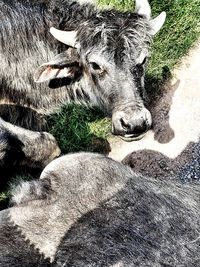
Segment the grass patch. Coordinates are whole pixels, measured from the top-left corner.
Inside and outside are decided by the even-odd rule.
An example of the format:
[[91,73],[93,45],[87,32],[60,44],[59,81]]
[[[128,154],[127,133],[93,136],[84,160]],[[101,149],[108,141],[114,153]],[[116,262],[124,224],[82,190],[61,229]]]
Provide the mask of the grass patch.
[[13,177],[3,189],[2,187],[2,191],[0,193],[0,210],[8,206],[9,203],[8,202],[11,195],[12,190],[23,181],[29,181],[33,179],[31,175],[18,175],[14,177]]
[[0,195],[0,202],[2,202],[6,200],[8,196],[7,192],[1,192]]
[[152,13],[154,16],[158,15],[161,11],[166,11],[167,15],[167,18],[165,23],[159,34],[158,34],[154,40],[154,43],[152,47],[152,56],[149,63],[147,74],[155,77],[162,78],[162,70],[163,66],[167,66],[171,70],[179,60],[179,59],[185,55],[194,43],[199,38],[200,34],[200,22],[199,18],[200,14],[200,2],[197,0],[153,0],[150,1],[152,8]]
[[[146,80],[146,87],[149,93],[150,92],[156,91],[161,83],[165,80],[168,73],[177,63],[181,57],[185,55],[200,35],[200,0],[150,0],[153,17],[157,16],[160,12],[165,11],[167,12],[167,18],[165,23],[159,34],[154,38],[154,42],[152,48],[152,55],[148,65]],[[105,119],[103,114],[99,110],[93,109],[92,110],[82,106],[72,105],[62,107],[58,114],[53,115],[48,119],[50,131],[56,138],[63,153],[82,151],[94,151],[98,152],[103,150],[107,151],[108,145],[105,138],[109,135],[111,126],[109,119]],[[99,0],[100,5],[109,5],[109,7],[114,7],[120,10],[134,10],[134,1],[130,0]],[[9,189],[5,192],[0,192],[0,205],[6,201],[9,194]],[[12,181],[26,180],[31,177],[27,177],[18,176]]]
[[65,153],[81,151],[101,152],[101,143],[104,145],[106,137],[110,134],[110,120],[105,118],[104,114],[100,110],[96,109],[90,109],[81,105],[70,104],[62,107],[59,113],[50,116],[48,121],[49,125],[50,131],[55,137],[61,149],[62,153]]
[[133,10],[134,6],[134,1],[130,0],[109,0],[111,1],[107,0],[99,0],[98,3],[102,6],[106,6],[110,8],[114,8],[122,11],[131,10]]

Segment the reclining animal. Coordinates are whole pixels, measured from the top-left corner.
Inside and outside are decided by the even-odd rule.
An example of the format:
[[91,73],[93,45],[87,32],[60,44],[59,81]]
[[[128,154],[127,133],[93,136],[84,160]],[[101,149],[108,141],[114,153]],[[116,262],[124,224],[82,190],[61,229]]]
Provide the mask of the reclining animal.
[[54,137],[48,133],[42,131],[44,127],[44,115],[49,114],[58,109],[63,104],[70,101],[84,102],[89,105],[98,106],[108,115],[112,117],[112,133],[129,138],[135,138],[143,135],[151,126],[152,121],[150,113],[144,105],[145,94],[144,87],[144,78],[145,64],[149,55],[149,48],[152,38],[162,26],[165,20],[165,12],[161,13],[158,17],[151,19],[151,10],[147,0],[136,0],[136,7],[135,12],[122,12],[111,9],[100,9],[94,4],[86,1],[44,0],[37,1],[33,0],[0,0],[0,113],[1,117],[0,122],[0,166],[27,165],[43,167],[55,157],[59,155],[60,151]]
[[14,190],[12,200],[14,206],[0,212],[0,267],[42,266],[52,266],[88,267],[95,266],[115,267],[150,266],[177,266],[198,267],[200,263],[199,255],[200,251],[200,214],[199,210],[200,204],[200,187],[196,184],[181,184],[176,180],[168,182],[142,176],[133,172],[129,167],[104,156],[90,153],[78,153],[60,157],[49,164],[43,171],[39,180],[22,183]]

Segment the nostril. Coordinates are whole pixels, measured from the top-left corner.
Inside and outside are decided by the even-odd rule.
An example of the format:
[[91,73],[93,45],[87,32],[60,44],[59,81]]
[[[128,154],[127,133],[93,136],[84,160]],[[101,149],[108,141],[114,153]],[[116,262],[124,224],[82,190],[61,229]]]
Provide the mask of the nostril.
[[138,134],[142,134],[146,132],[147,132],[148,128],[149,129],[147,124],[144,120],[141,125],[138,125],[134,127],[134,130],[133,128],[134,133],[140,135]]
[[130,124],[126,122],[121,118],[120,121],[122,126],[124,130],[131,130],[131,125]]
[[145,121],[142,121],[141,124],[136,124],[134,123],[130,124],[132,123],[125,121],[122,117],[120,120],[121,126],[126,133],[127,134],[132,134],[137,135],[137,136],[142,134],[146,132],[148,129],[148,127]]
[[135,135],[136,134],[139,135],[146,132],[147,130],[147,126],[145,122],[144,121],[142,125],[135,126],[133,131]]

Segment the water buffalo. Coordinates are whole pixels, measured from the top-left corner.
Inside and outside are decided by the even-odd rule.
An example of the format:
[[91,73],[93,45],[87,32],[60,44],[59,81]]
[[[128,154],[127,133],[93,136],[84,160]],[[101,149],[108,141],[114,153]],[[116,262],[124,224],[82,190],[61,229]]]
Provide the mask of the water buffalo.
[[54,111],[64,103],[72,100],[98,106],[112,117],[113,133],[128,138],[134,138],[142,135],[150,128],[152,121],[150,112],[144,107],[144,74],[145,64],[149,55],[149,48],[153,35],[157,33],[165,21],[165,11],[157,17],[151,20],[151,10],[147,0],[137,0],[135,12],[122,12],[111,9],[100,9],[94,4],[86,1],[42,0],[9,0],[0,0],[0,116],[3,112],[0,122],[0,166],[19,164],[45,165],[60,153],[54,138],[49,133],[40,132],[44,114],[48,114]]
[[46,266],[95,267],[128,267],[177,266],[198,267],[200,263],[199,255],[200,251],[200,214],[199,210],[200,204],[200,186],[195,184],[182,184],[175,180],[167,182],[135,174],[129,167],[104,156],[90,153],[78,153],[61,157],[51,162],[44,170],[39,180],[24,182],[14,190],[12,200],[14,206],[0,212],[0,266],[5,267],[38,266],[42,267]]

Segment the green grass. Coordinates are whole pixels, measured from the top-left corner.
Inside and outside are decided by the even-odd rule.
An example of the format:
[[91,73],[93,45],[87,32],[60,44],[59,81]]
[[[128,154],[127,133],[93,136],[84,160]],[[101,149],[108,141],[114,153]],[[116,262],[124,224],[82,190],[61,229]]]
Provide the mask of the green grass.
[[3,188],[1,193],[0,191],[0,210],[4,208],[8,205],[8,201],[11,195],[12,190],[23,181],[28,181],[34,179],[30,176],[32,175],[15,175],[17,176],[13,177],[12,178]]
[[8,196],[7,192],[1,192],[0,195],[0,202],[4,201]]
[[[155,92],[167,77],[170,71],[188,51],[195,42],[200,36],[200,0],[150,0],[153,17],[166,10],[167,16],[166,22],[158,35],[154,39],[154,43],[152,47],[152,55],[148,65],[148,68],[146,77],[146,87],[148,92]],[[81,106],[69,105],[62,108],[58,114],[52,115],[49,119],[49,125],[50,131],[57,139],[63,153],[66,153],[74,151],[108,151],[108,144],[106,143],[106,139],[110,132],[110,119],[105,119],[103,114],[97,110],[91,109]],[[114,7],[120,10],[133,10],[134,5],[132,0],[101,0],[98,2],[102,5],[109,5],[109,7]],[[10,193],[0,192],[0,204],[6,200],[9,194]],[[17,176],[14,180],[14,186],[22,177]]]
[[153,15],[157,15],[162,11],[166,11],[167,15],[167,18],[163,28],[160,32],[156,37],[152,49],[152,56],[149,65],[147,74],[154,76],[161,77],[162,79],[162,70],[163,66],[167,66],[170,70],[178,62],[181,57],[185,55],[200,35],[200,1],[196,0],[155,0],[151,1],[152,6],[152,11]]
[[105,147],[106,138],[111,131],[110,126],[110,119],[106,118],[100,110],[96,109],[91,109],[81,105],[75,105],[71,104],[62,107],[59,113],[52,115],[48,120],[50,131],[55,137],[61,149],[62,153],[74,152],[81,151],[86,151],[101,152],[102,146]]
[[108,6],[109,8],[113,8],[123,11],[129,10],[133,10],[134,8],[134,1],[130,0],[110,0],[112,1],[106,0],[100,0],[98,1],[101,6]]

